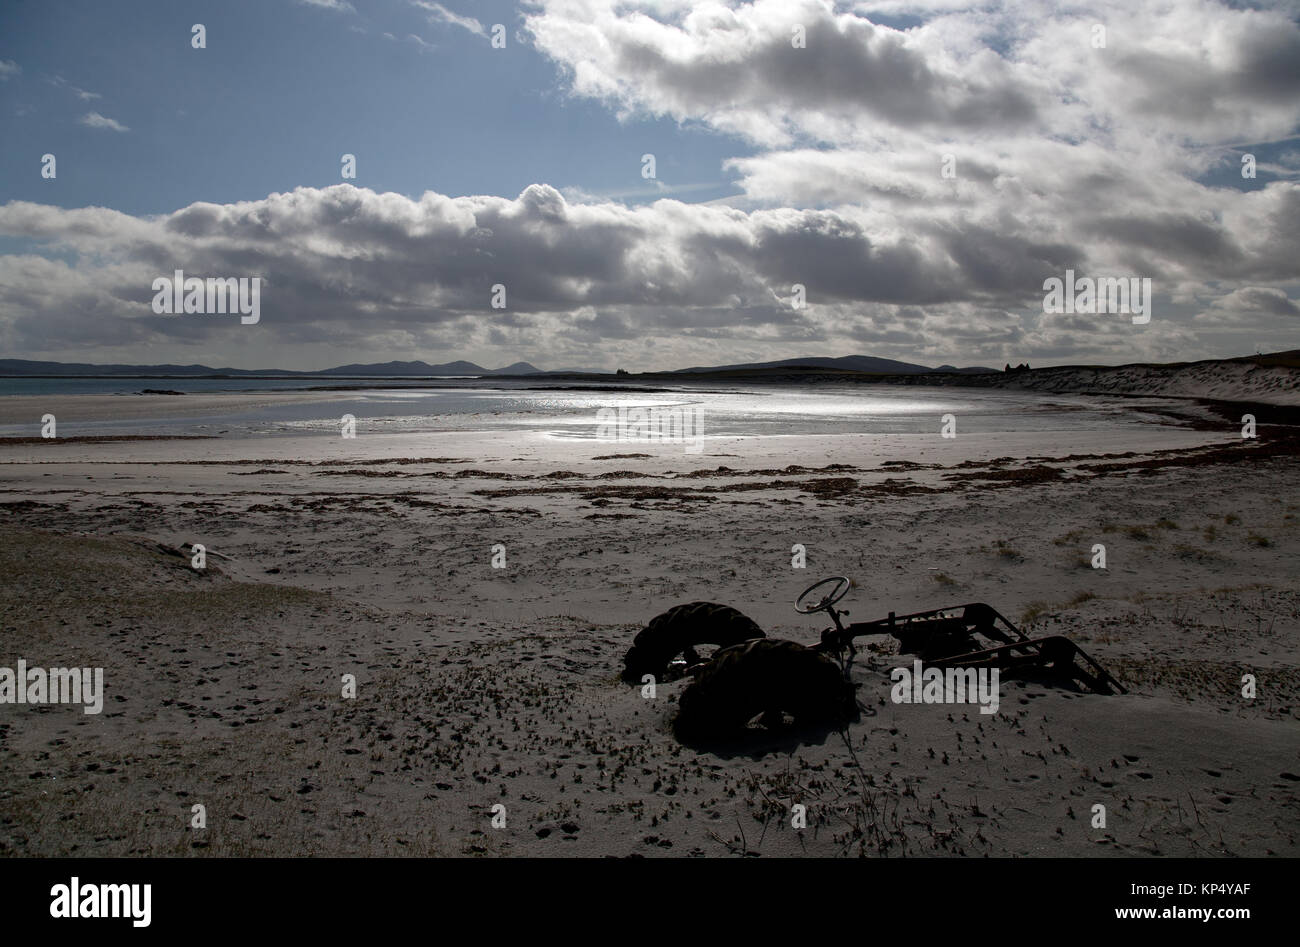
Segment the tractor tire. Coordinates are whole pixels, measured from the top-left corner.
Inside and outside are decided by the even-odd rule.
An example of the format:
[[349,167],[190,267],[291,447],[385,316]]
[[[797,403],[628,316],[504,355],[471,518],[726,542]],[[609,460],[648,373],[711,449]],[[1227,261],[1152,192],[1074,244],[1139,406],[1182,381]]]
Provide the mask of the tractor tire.
[[681,695],[676,726],[682,736],[725,739],[750,735],[749,723],[761,715],[764,727],[773,730],[785,727],[787,716],[794,719],[790,726],[843,725],[851,718],[856,708],[854,690],[835,661],[827,655],[791,641],[764,638],[720,650]]
[[662,681],[670,661],[697,645],[710,644],[724,647],[764,636],[762,629],[744,614],[729,606],[706,602],[695,602],[676,606],[654,618],[635,638],[631,647],[625,656],[623,678],[630,683],[640,683],[645,675],[651,675]]

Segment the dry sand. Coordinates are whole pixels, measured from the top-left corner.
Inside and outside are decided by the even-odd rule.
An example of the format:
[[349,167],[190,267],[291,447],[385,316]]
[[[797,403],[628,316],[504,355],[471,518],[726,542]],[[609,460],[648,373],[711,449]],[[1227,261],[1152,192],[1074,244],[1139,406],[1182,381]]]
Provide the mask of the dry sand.
[[[1096,435],[825,437],[710,440],[701,455],[663,446],[577,444],[528,433],[0,444],[0,664],[103,666],[108,699],[98,717],[72,707],[0,706],[0,853],[11,855],[212,854],[813,855],[1299,855],[1300,679],[1296,441],[1266,426],[1259,440],[1173,427]],[[1071,635],[1131,690],[1110,698],[1040,684],[1003,682],[1001,711],[890,703],[887,653],[862,652],[853,671],[863,713],[849,728],[743,746],[683,747],[669,729],[681,683],[662,684],[655,701],[617,680],[622,655],[641,624],[672,605],[704,598],[740,607],[771,634],[814,643],[823,616],[795,616],[789,602],[814,579],[842,572],[857,582],[844,603],[855,621],[954,603],[986,600],[1032,633]],[[162,549],[190,541],[210,550],[206,573]],[[808,806],[808,829],[790,828],[792,804]],[[1106,544],[1109,569],[1089,567],[1093,544]],[[189,828],[192,805],[206,806],[207,829]],[[340,697],[343,674],[357,675],[357,699]],[[807,546],[807,569],[790,568],[794,543]],[[1257,676],[1258,696],[1242,698],[1242,674]],[[506,546],[507,568],[491,568],[494,543]],[[506,827],[490,826],[495,804],[505,805]],[[1096,804],[1106,806],[1106,828],[1090,825]]]

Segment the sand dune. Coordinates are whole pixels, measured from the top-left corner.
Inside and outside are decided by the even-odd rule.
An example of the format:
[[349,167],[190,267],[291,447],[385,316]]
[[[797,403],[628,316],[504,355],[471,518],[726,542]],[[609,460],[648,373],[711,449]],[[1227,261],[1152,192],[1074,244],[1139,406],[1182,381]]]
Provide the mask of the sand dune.
[[1093,394],[1153,395],[1300,406],[1300,369],[1292,365],[1263,365],[1245,360],[1213,360],[1182,365],[1129,365],[1114,367],[1076,367],[1037,369],[1030,372],[992,377],[1002,379],[1005,387],[1062,393]]

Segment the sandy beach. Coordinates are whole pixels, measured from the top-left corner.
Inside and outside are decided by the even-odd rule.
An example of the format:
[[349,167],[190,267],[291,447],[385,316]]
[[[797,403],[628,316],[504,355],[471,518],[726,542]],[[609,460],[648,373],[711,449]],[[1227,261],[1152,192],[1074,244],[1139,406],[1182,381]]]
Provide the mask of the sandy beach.
[[[9,855],[1082,855],[1300,855],[1295,815],[1300,778],[1300,622],[1297,441],[1290,429],[1262,423],[1256,440],[1228,423],[1061,433],[710,438],[698,454],[667,444],[590,444],[519,431],[129,440],[8,440],[0,444],[0,567],[5,649],[0,664],[104,667],[104,708],[0,706],[0,854]],[[813,580],[838,573],[855,580],[844,604],[857,620],[979,600],[993,605],[1031,634],[1068,634],[1130,690],[1108,697],[1037,683],[1005,681],[997,715],[966,707],[893,704],[889,696],[889,643],[861,651],[853,668],[860,714],[844,731],[804,732],[734,745],[684,746],[671,731],[682,682],[662,683],[654,700],[618,679],[623,652],[648,619],[676,604],[704,599],[736,606],[772,636],[815,643],[825,616],[796,616],[790,602]],[[59,416],[104,417],[149,397],[67,396]],[[19,424],[29,406],[9,397],[0,423]],[[206,569],[192,569],[188,543],[207,548]],[[807,829],[791,828],[793,805],[807,806]],[[1096,543],[1106,545],[1107,569],[1090,566]],[[806,568],[791,568],[794,545],[806,547]],[[206,828],[192,828],[193,806],[205,806]],[[1256,697],[1242,697],[1243,675],[1255,676]],[[342,697],[344,675],[355,675],[356,697]]]

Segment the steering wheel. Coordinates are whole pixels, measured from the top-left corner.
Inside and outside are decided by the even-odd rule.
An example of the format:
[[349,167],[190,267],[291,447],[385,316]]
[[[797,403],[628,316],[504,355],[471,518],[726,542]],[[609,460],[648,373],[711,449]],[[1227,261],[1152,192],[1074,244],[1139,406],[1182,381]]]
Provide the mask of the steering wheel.
[[[829,609],[845,595],[851,586],[850,580],[843,576],[835,576],[818,581],[810,586],[799,595],[794,604],[795,612],[802,614],[808,614]],[[832,583],[836,583],[832,589],[824,593],[816,604],[808,605],[803,605],[804,600],[808,598],[817,590]]]

